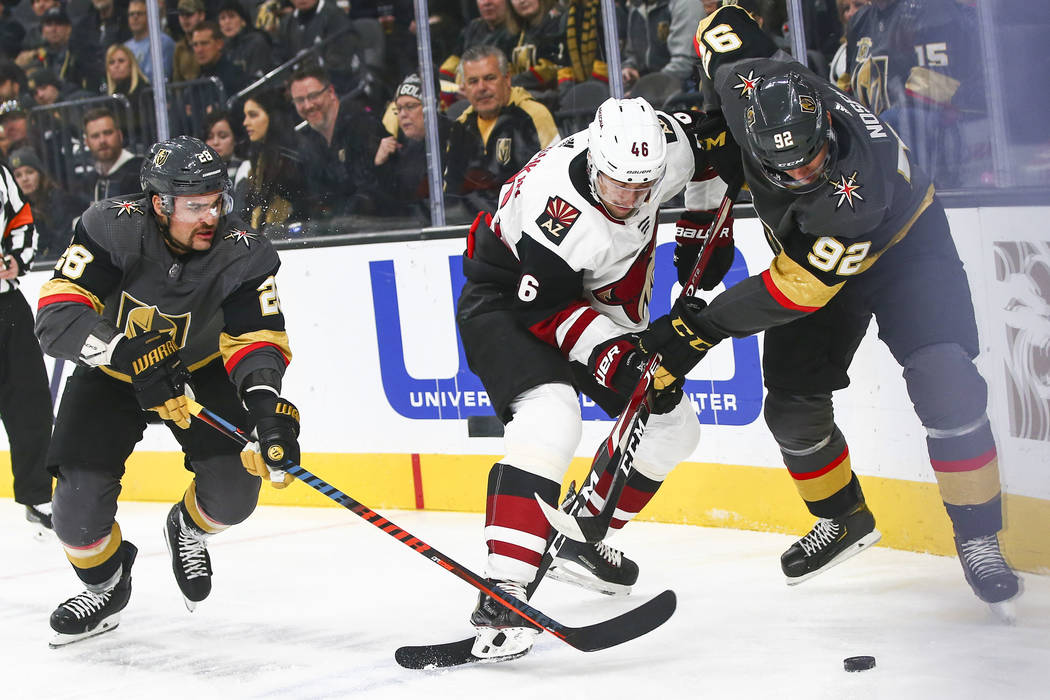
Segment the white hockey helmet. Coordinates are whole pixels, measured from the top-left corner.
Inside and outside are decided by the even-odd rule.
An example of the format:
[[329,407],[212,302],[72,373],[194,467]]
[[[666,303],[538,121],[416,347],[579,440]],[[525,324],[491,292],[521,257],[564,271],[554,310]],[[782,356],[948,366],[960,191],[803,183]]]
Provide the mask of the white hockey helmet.
[[588,164],[591,192],[611,216],[621,219],[629,218],[641,206],[663,178],[666,162],[666,142],[663,128],[653,108],[642,98],[626,99],[609,98],[599,107],[588,129]]

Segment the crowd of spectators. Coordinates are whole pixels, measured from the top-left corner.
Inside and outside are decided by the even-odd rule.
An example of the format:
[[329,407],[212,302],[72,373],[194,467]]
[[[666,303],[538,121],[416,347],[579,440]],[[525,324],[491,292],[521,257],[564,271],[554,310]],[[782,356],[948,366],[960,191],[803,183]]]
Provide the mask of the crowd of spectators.
[[[428,224],[430,188],[413,0],[147,0],[159,8],[162,67],[168,89],[170,131],[205,138],[226,160],[235,185],[235,202],[246,219],[273,235],[334,232]],[[428,16],[440,109],[436,116],[448,222],[468,221],[479,208],[493,208],[500,186],[540,148],[580,127],[609,91],[600,0],[430,0]],[[156,81],[146,0],[1,0],[0,37],[5,39],[0,65],[0,150],[10,159],[16,153],[40,174],[40,192],[59,191],[76,201],[134,194],[138,190],[131,172],[156,135],[152,90]],[[721,3],[717,0],[617,0],[622,77],[628,95],[643,96],[656,106],[704,106],[692,39],[698,22]],[[846,31],[862,0],[812,0],[805,14],[810,66],[827,72],[832,65],[844,87],[850,87]],[[790,49],[790,32],[783,0],[738,0],[782,47]]]

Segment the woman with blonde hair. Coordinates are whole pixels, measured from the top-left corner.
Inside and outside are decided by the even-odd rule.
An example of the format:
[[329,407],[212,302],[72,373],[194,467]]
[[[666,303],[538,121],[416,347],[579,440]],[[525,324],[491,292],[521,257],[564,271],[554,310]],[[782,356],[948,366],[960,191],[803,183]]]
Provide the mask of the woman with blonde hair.
[[109,46],[105,55],[106,83],[104,90],[105,94],[122,94],[130,98],[142,86],[149,85],[149,81],[142,71],[132,51],[123,44],[116,43]]

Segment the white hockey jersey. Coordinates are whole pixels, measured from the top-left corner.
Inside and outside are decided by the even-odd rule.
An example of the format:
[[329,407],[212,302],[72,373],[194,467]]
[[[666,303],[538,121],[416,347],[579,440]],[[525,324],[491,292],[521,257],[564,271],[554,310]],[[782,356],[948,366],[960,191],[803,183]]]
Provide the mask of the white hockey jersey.
[[[610,217],[591,192],[587,170],[588,131],[577,132],[540,152],[500,190],[499,208],[493,219],[492,229],[520,262],[521,268],[515,303],[531,331],[542,340],[560,349],[568,359],[586,364],[594,346],[610,338],[644,330],[649,322],[649,306],[652,290],[659,206],[690,185],[686,204],[691,209],[712,209],[725,191],[724,185],[713,188],[703,183],[690,184],[696,170],[706,171],[706,159],[688,129],[693,123],[689,113],[670,115],[657,111],[667,143],[666,174],[645,203],[627,221]],[[711,204],[712,188],[718,196]]]

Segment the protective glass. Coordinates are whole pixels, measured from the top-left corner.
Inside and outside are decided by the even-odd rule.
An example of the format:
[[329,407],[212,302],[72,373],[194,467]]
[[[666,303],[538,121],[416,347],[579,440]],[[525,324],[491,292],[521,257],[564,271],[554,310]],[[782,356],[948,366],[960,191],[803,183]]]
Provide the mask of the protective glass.
[[636,208],[646,201],[650,193],[658,181],[654,181],[643,183],[624,183],[616,180],[599,171],[597,181],[597,187],[599,195],[606,204],[619,208],[628,209]]
[[224,206],[224,193],[202,195],[182,196],[175,197],[175,203],[172,218],[183,223],[196,223],[201,221],[216,220],[223,214]]

